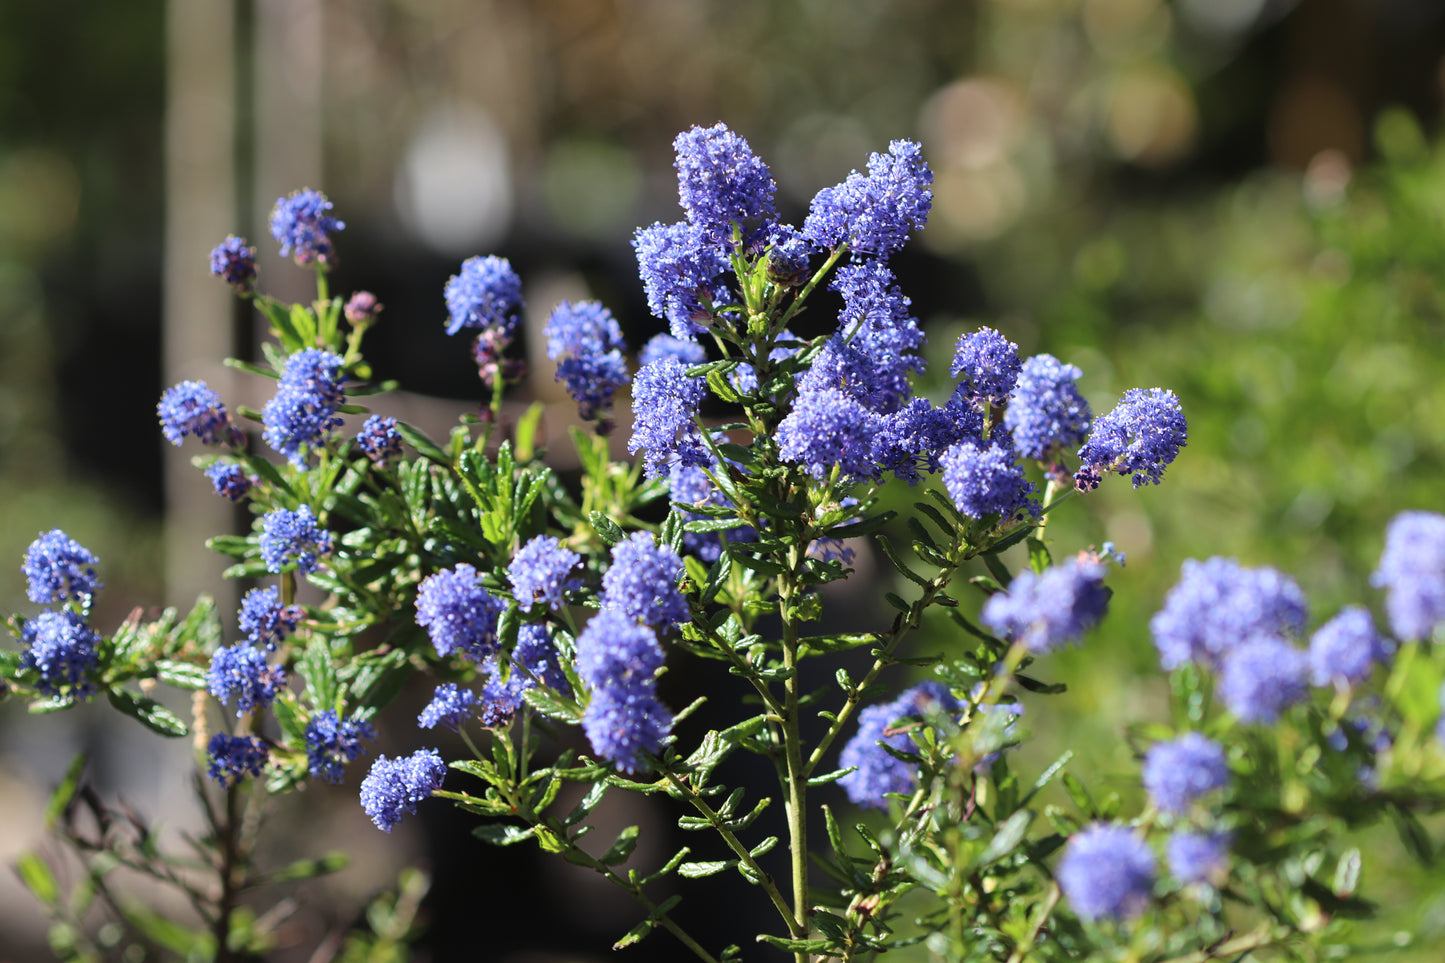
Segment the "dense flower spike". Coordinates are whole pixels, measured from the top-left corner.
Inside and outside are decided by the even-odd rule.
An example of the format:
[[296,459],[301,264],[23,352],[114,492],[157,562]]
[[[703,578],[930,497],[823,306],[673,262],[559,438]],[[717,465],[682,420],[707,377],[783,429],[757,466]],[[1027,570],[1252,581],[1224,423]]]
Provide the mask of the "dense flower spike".
[[952,376],[960,381],[958,390],[972,401],[981,405],[1002,403],[1014,389],[1022,367],[1018,354],[1017,345],[992,328],[984,327],[959,338],[950,370]]
[[208,746],[208,776],[228,788],[245,776],[260,777],[268,759],[269,751],[265,742],[258,737],[249,735],[235,736],[217,733],[210,740]]
[[753,153],[746,140],[719,122],[709,129],[696,126],[679,134],[674,141],[680,201],[692,225],[712,243],[731,240],[733,223],[741,225],[745,236],[750,225],[775,219],[776,213],[773,202],[776,186],[766,164]]
[[979,445],[971,441],[964,441],[948,449],[940,459],[944,486],[958,511],[969,518],[980,519],[995,516],[1002,522],[1027,514],[1037,516],[1039,507],[1033,499],[1036,489],[1026,478],[1023,470],[1008,449],[996,444]]
[[1242,643],[1228,650],[1223,659],[1216,691],[1223,702],[1242,722],[1273,723],[1285,709],[1304,700],[1308,695],[1307,675],[1308,661],[1307,654],[1279,638],[1266,636]]
[[435,749],[422,749],[408,756],[389,759],[383,755],[376,759],[360,787],[360,801],[364,810],[378,828],[389,833],[400,821],[403,815],[416,812],[417,806],[442,786],[447,767]]
[[1075,475],[1076,485],[1081,491],[1096,488],[1105,472],[1113,471],[1121,475],[1132,474],[1134,489],[1150,483],[1158,484],[1166,467],[1173,461],[1187,441],[1187,426],[1179,400],[1173,392],[1161,388],[1136,389],[1126,392],[1116,407],[1095,422],[1087,440],[1078,453],[1081,467]]
[[209,692],[224,704],[235,698],[237,718],[257,708],[269,706],[286,683],[287,675],[283,667],[268,665],[264,651],[244,642],[238,645],[219,648],[213,655],[207,678]]
[[792,410],[779,425],[776,433],[779,457],[782,461],[798,464],[815,478],[822,479],[836,468],[844,478],[871,477],[877,471],[872,456],[872,446],[881,418],[862,403],[834,388],[800,390]]
[[675,360],[681,362],[686,368],[702,364],[706,361],[706,352],[702,345],[695,341],[676,338],[669,334],[658,334],[651,338],[643,347],[639,354],[639,365],[644,367],[661,360]]
[[1377,569],[1371,576],[1371,585],[1386,590],[1386,609],[1393,633],[1401,640],[1428,640],[1445,618],[1445,516],[1423,511],[1406,511],[1395,515],[1386,529],[1385,546]]
[[490,728],[508,724],[524,703],[524,693],[539,684],[564,696],[572,696],[572,688],[561,666],[556,646],[546,626],[538,624],[525,624],[520,627],[516,645],[506,666],[501,665],[506,654],[499,652],[490,657],[484,665],[488,674],[482,693],[482,723]]
[[1156,861],[1147,843],[1134,831],[1123,825],[1095,823],[1073,836],[1066,845],[1056,873],[1061,890],[1075,912],[1085,920],[1111,919],[1122,920],[1137,916],[1148,906],[1156,870]]
[[375,464],[383,468],[388,467],[402,456],[402,440],[395,418],[373,414],[367,418],[357,436],[357,445],[366,456]]
[[1311,639],[1309,650],[1310,680],[1312,685],[1345,687],[1359,684],[1367,678],[1375,665],[1384,662],[1392,652],[1392,646],[1377,632],[1370,611],[1360,606],[1348,606],[1315,632]]
[[507,259],[494,256],[476,256],[463,261],[459,274],[450,277],[443,294],[450,314],[445,330],[448,335],[455,335],[463,329],[490,329],[500,334],[504,340],[510,340],[520,321],[520,311],[523,305],[521,280]]
[[321,557],[330,553],[332,548],[332,534],[321,527],[309,506],[303,505],[294,511],[279,508],[262,517],[262,533],[259,540],[261,554],[268,571],[278,575],[294,563],[301,574],[309,574],[316,569]]
[[579,580],[568,577],[582,559],[578,554],[564,547],[554,536],[536,536],[519,549],[506,571],[519,607],[522,611],[530,611],[536,602],[555,610],[563,606],[565,595],[580,584]]
[[94,594],[103,587],[96,574],[97,557],[60,529],[56,528],[40,534],[27,548],[22,564],[22,571],[27,581],[27,597],[36,604],[52,604],[84,599]]
[[479,572],[470,564],[463,563],[450,570],[444,570],[431,575],[420,584],[416,597],[417,623],[425,628],[438,654],[444,657],[458,650],[474,661],[480,661],[497,648],[496,630],[498,617],[505,606],[482,586]]
[[334,207],[322,192],[307,189],[298,191],[277,200],[270,217],[270,230],[273,237],[280,245],[280,256],[292,256],[296,263],[303,266],[315,263],[327,265],[331,262],[332,246],[328,234],[344,230],[345,224],[326,213]]
[[171,387],[164,392],[157,406],[157,412],[163,434],[173,445],[180,446],[186,434],[192,435],[205,445],[227,444],[235,447],[242,442],[242,434],[231,422],[228,412],[218,394],[207,386],[205,382],[188,380]]
[[361,739],[374,740],[376,736],[375,728],[368,722],[354,719],[341,720],[335,710],[325,710],[315,714],[305,728],[304,737],[310,775],[336,785],[342,781],[344,765],[356,759],[363,750]]
[[1019,573],[1009,585],[1006,592],[993,594],[982,609],[981,620],[999,636],[1020,643],[1033,654],[1045,654],[1063,644],[1077,641],[1102,618],[1108,608],[1109,592],[1103,587],[1104,567],[1096,562],[1073,559],[1037,575],[1027,570]]
[[240,629],[250,643],[272,650],[294,630],[304,613],[300,607],[293,605],[283,606],[280,601],[278,589],[275,585],[251,589],[242,600],[238,621]]
[[790,225],[775,223],[768,226],[754,246],[759,252],[766,252],[768,257],[767,273],[770,280],[781,287],[787,288],[799,286],[807,280],[811,272],[811,260],[816,248],[798,230]]
[[35,671],[39,677],[37,686],[41,692],[51,696],[88,697],[95,689],[89,678],[96,665],[101,638],[82,618],[68,610],[44,612],[24,623],[20,639],[25,647],[19,666],[24,671]]
[[920,145],[912,141],[896,140],[891,143],[887,154],[873,153],[870,157],[866,176],[854,170],[842,184],[820,190],[813,200],[803,228],[804,236],[819,247],[833,249],[847,243],[854,252],[885,258],[906,243],[910,229],[923,229],[931,208],[933,175],[922,158]]
[[1230,835],[1223,833],[1201,833],[1180,831],[1171,835],[1166,845],[1166,852],[1170,873],[1182,883],[1208,882],[1216,885],[1221,884],[1228,875]]
[[916,751],[908,726],[891,729],[892,724],[909,716],[957,713],[962,706],[943,684],[930,680],[908,689],[892,702],[865,708],[859,714],[858,730],[840,752],[839,767],[855,769],[838,780],[852,802],[865,808],[886,808],[886,794],[912,792],[917,780],[918,766],[893,757],[881,745],[886,745],[899,752],[910,753]]
[[688,464],[707,465],[710,459],[696,423],[697,411],[706,392],[705,380],[687,376],[687,365],[677,360],[661,359],[644,366],[636,375],[633,393],[633,434],[628,444],[629,453],[644,450],[645,473],[650,478],[664,474],[673,455]]
[[937,472],[941,466],[941,458],[948,449],[966,440],[982,444],[983,414],[971,406],[963,407],[952,405],[936,408],[925,398],[914,398],[901,408],[880,418],[878,430],[872,441],[872,457],[880,469],[891,472],[911,485],[918,483],[920,471]]
[[1058,451],[1080,447],[1087,435],[1092,421],[1091,409],[1074,383],[1083,375],[1079,367],[1063,363],[1047,353],[1031,357],[1023,362],[1014,388],[1009,397],[1004,424],[1013,436],[1015,449],[1023,457],[1045,462],[1056,459]]
[[308,465],[303,447],[322,444],[327,433],[342,425],[337,409],[346,402],[342,388],[344,360],[334,353],[315,348],[306,348],[288,358],[278,383],[276,395],[263,408],[264,440],[277,452],[287,457],[294,466],[304,470]]
[[656,544],[654,536],[647,532],[636,532],[613,547],[612,565],[603,576],[603,605],[614,607],[645,624],[662,629],[690,620],[691,616],[686,602],[677,587],[677,580],[683,570],[683,561],[670,547]]
[[456,683],[446,683],[436,687],[432,700],[418,716],[417,722],[420,727],[429,729],[441,725],[454,730],[458,729],[465,721],[474,715],[477,698],[476,694],[470,690],[461,688]]
[[655,316],[668,321],[672,335],[680,339],[689,339],[704,330],[709,317],[707,305],[731,302],[731,296],[720,280],[729,265],[721,248],[708,242],[697,228],[685,221],[667,225],[659,223],[638,230],[632,242],[649,308]]
[[555,380],[561,381],[579,408],[579,415],[584,420],[600,419],[604,425],[616,390],[630,380],[622,352],[625,347],[620,327],[610,312],[598,302],[588,301],[574,303],[563,301],[555,308],[544,329],[548,340],[548,357],[558,362]]
[[[923,361],[916,354],[926,339],[911,313],[911,302],[897,286],[893,272],[881,262],[865,261],[846,265],[838,269],[830,286],[843,297],[843,307],[839,314],[837,345],[846,343],[851,353],[830,363],[841,368],[827,377],[854,383],[850,393],[880,413],[895,411],[913,396],[908,375],[923,371]],[[815,368],[831,364],[821,356],[814,363]],[[831,385],[846,389],[844,383]]]
[[1224,750],[1220,745],[1198,733],[1191,732],[1171,741],[1155,744],[1146,754],[1142,772],[1142,781],[1154,805],[1162,811],[1177,814],[1186,811],[1191,803],[1212,791],[1223,788],[1228,782],[1229,770]]
[[585,711],[582,722],[583,729],[595,753],[630,775],[645,767],[644,753],[657,754],[672,729],[673,715],[652,693],[629,694],[613,689],[602,689],[595,692]]
[[210,252],[210,270],[212,274],[234,287],[240,292],[248,292],[254,288],[257,275],[257,270],[255,261],[256,249],[248,245],[244,239],[234,235],[230,235]]
[[592,689],[625,690],[629,695],[653,690],[655,675],[664,663],[664,654],[652,629],[639,623],[628,613],[617,607],[606,606],[591,618],[577,639],[577,670],[583,681]]
[[1294,580],[1271,568],[1244,568],[1234,559],[1215,557],[1203,562],[1191,559],[1182,563],[1180,580],[1166,595],[1163,608],[1150,620],[1150,629],[1164,669],[1170,671],[1191,661],[1216,669],[1226,652],[1248,640],[1261,637],[1299,636],[1307,621],[1307,600]]
[[239,464],[224,462],[215,462],[204,469],[204,473],[211,482],[216,493],[234,502],[246,497],[257,479],[249,475]]

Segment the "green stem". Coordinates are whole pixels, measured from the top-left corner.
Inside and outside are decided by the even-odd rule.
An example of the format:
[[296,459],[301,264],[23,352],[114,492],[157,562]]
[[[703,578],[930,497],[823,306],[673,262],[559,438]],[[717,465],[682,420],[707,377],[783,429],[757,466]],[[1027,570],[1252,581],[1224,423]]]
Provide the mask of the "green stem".
[[806,299],[848,249],[845,243],[833,251],[825,262],[808,281],[799,292],[776,326],[778,330],[785,328],[791,319],[800,308]]
[[688,783],[669,768],[659,765],[658,769],[667,779],[708,822],[737,856],[742,864],[757,876],[760,884],[784,920],[793,938],[802,938],[803,931],[771,876],[757,862],[749,850],[726,825],[722,818]]
[[[781,725],[784,736],[786,809],[789,833],[794,918],[802,934],[806,935],[810,910],[808,903],[808,851],[806,825],[806,789],[809,770],[803,760],[799,720],[798,637],[798,621],[792,614],[794,598],[800,587],[799,575],[806,557],[807,543],[798,529],[790,547],[788,568],[779,578],[779,598],[783,627],[782,643],[784,667],[789,672],[784,682],[785,692]],[[795,955],[795,963],[807,963],[808,954],[799,950]]]

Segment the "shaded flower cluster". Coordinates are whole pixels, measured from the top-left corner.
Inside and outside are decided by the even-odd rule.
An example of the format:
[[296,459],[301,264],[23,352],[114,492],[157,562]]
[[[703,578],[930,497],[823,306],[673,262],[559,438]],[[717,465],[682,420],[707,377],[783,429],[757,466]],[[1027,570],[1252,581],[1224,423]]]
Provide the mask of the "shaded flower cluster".
[[242,600],[238,620],[240,629],[251,644],[274,650],[296,627],[304,611],[298,606],[281,604],[276,585],[251,589]]
[[435,749],[422,749],[408,756],[391,759],[383,755],[376,759],[360,787],[360,801],[364,810],[378,828],[389,833],[400,821],[403,815],[415,812],[418,805],[442,786],[447,767]]
[[237,717],[255,709],[269,706],[286,683],[287,675],[283,667],[269,665],[263,650],[244,642],[237,645],[217,649],[213,655],[207,678],[208,690],[223,704],[235,699]]
[[244,239],[231,234],[211,251],[209,260],[211,273],[235,288],[240,292],[249,292],[254,286],[258,275],[255,261],[256,249],[248,245]]
[[304,737],[309,774],[332,784],[340,783],[344,775],[344,766],[358,757],[363,750],[361,739],[374,740],[377,734],[370,722],[353,719],[341,720],[335,710],[325,710],[315,714],[304,729]]
[[208,762],[207,770],[209,777],[217,781],[224,787],[230,787],[246,776],[257,777],[261,775],[269,755],[268,747],[262,739],[253,735],[232,736],[217,732],[209,741],[207,750]]
[[982,609],[981,620],[999,636],[1020,643],[1033,654],[1045,654],[1063,644],[1077,641],[1105,615],[1110,594],[1103,585],[1104,567],[1096,562],[1074,559],[1038,574],[1026,570],[1014,577],[1006,592],[993,594]]
[[298,510],[277,509],[263,516],[259,545],[262,557],[268,571],[278,575],[294,564],[300,573],[309,574],[316,569],[321,557],[330,553],[332,548],[332,534],[320,526],[309,505],[302,505]]
[[508,660],[500,650],[483,663],[488,676],[482,691],[482,723],[490,728],[507,725],[524,703],[524,693],[539,684],[564,696],[572,696],[572,688],[561,666],[554,641],[546,625],[532,623],[520,627],[516,644]]
[[389,466],[402,456],[402,440],[395,418],[373,414],[367,418],[357,436],[357,445],[372,463],[384,468]]
[[247,495],[257,480],[248,474],[242,466],[234,463],[218,461],[206,467],[203,472],[211,482],[216,493],[234,502],[239,501]]
[[860,711],[857,733],[844,745],[839,758],[840,767],[854,770],[838,780],[852,802],[865,808],[885,808],[887,794],[905,794],[913,791],[918,777],[918,765],[893,756],[884,746],[902,754],[916,751],[910,733],[916,726],[905,725],[893,729],[894,723],[915,716],[955,715],[963,706],[942,683],[930,680],[908,689],[892,702],[867,707]]
[[546,325],[545,332],[548,342],[548,358],[558,362],[555,380],[562,382],[568,393],[578,405],[579,415],[584,421],[597,420],[600,433],[611,429],[609,413],[616,390],[630,381],[627,366],[622,354],[626,346],[620,328],[612,314],[600,303],[593,301],[573,303],[564,301],[555,308]]
[[495,652],[497,642],[496,629],[499,616],[505,605],[483,587],[479,573],[473,565],[462,563],[451,569],[435,573],[420,583],[416,599],[417,623],[425,628],[438,654],[444,657],[457,650],[476,662]]

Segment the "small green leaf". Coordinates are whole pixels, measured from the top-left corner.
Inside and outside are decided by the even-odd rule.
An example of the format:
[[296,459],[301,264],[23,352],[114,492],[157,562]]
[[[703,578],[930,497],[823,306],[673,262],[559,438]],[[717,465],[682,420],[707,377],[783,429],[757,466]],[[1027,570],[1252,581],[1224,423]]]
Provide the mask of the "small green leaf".
[[614,521],[603,513],[595,510],[590,516],[591,524],[601,540],[608,546],[613,546],[623,540],[625,533]]
[[15,868],[23,883],[40,902],[48,907],[56,906],[59,898],[59,886],[47,864],[35,852],[24,852],[17,859]]
[[1362,857],[1360,849],[1353,847],[1342,854],[1337,865],[1332,888],[1335,895],[1342,898],[1353,896],[1358,886],[1362,865]]
[[135,694],[123,689],[111,688],[107,693],[110,702],[118,710],[136,719],[147,727],[161,735],[176,738],[188,735],[189,730],[183,721],[168,709],[153,699]]
[[173,660],[161,660],[156,663],[156,678],[160,681],[172,686],[192,691],[198,691],[207,688],[207,670],[199,666]]
[[607,851],[596,859],[604,865],[616,865],[625,861],[636,848],[640,830],[636,824],[625,828],[618,836],[615,842]]

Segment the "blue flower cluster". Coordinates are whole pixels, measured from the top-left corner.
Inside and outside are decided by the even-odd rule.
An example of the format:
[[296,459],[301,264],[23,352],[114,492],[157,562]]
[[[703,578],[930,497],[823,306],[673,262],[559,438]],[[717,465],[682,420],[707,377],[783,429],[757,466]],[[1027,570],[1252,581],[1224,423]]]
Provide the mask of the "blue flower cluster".
[[539,684],[564,696],[572,696],[571,685],[562,668],[555,643],[546,625],[530,623],[520,627],[516,644],[509,660],[499,651],[488,658],[484,664],[488,677],[483,686],[481,719],[484,725],[493,728],[507,725],[524,704],[524,693]]
[[261,554],[268,571],[278,575],[294,564],[301,574],[309,574],[316,569],[321,557],[332,551],[332,534],[320,526],[309,505],[302,505],[298,510],[277,509],[261,517],[262,531],[259,541]]
[[438,654],[445,657],[458,650],[473,661],[481,661],[495,650],[498,642],[496,631],[498,618],[505,605],[482,586],[480,574],[473,565],[462,563],[451,569],[438,572],[423,580],[418,589],[416,601],[417,623],[425,628]]
[[361,739],[375,740],[377,734],[370,722],[354,719],[341,720],[336,711],[328,709],[315,714],[305,727],[304,734],[309,774],[333,784],[341,783],[344,773],[344,765],[356,759],[363,750]]
[[294,605],[282,606],[276,585],[251,589],[242,600],[238,620],[240,629],[245,635],[249,643],[272,650],[294,630],[304,613],[300,607]]
[[157,412],[163,434],[173,445],[180,446],[186,434],[192,435],[204,444],[239,446],[244,440],[242,433],[232,423],[221,397],[203,382],[187,380],[165,390],[157,406]]
[[580,579],[568,578],[581,560],[578,554],[564,547],[554,536],[535,536],[519,549],[506,570],[519,608],[523,611],[530,611],[535,604],[542,603],[545,607],[555,610],[563,606],[566,594],[580,586]]
[[239,464],[221,461],[217,461],[206,467],[203,472],[211,482],[216,493],[234,502],[239,501],[247,495],[257,480],[250,475]]
[[1219,883],[1228,875],[1230,838],[1229,833],[1180,831],[1170,835],[1166,845],[1166,856],[1171,874],[1182,883]]
[[94,685],[89,681],[97,662],[101,638],[80,616],[69,610],[45,611],[25,622],[21,631],[21,641],[25,648],[20,661],[20,669],[37,673],[39,690],[49,696],[58,697],[64,695],[74,698],[86,698],[94,692]]
[[1083,375],[1077,366],[1062,363],[1051,355],[1041,353],[1022,362],[1017,381],[1009,397],[1003,423],[1013,438],[1015,448],[1022,457],[1044,462],[1052,462],[1060,450],[1079,447],[1084,441],[1093,422],[1089,406],[1074,383]]
[[744,138],[719,123],[710,128],[694,127],[679,134],[674,141],[680,202],[689,221],[709,244],[725,243],[732,240],[734,225],[742,226],[771,223],[777,217],[773,200],[776,186],[767,165],[754,154]]
[[327,433],[341,425],[343,420],[335,412],[346,401],[342,388],[344,361],[339,355],[316,348],[306,348],[290,356],[286,361],[275,395],[263,408],[264,440],[277,452],[287,457],[294,466],[304,470],[307,465],[304,447],[322,444]]
[[1223,788],[1228,783],[1229,770],[1224,750],[1219,744],[1198,733],[1190,732],[1176,739],[1156,744],[1146,754],[1142,774],[1143,784],[1155,806],[1162,811],[1174,814],[1182,813],[1194,802],[1210,792]]
[[1156,860],[1146,841],[1132,829],[1118,824],[1096,823],[1072,836],[1066,846],[1055,873],[1061,890],[1079,916],[1087,920],[1109,919],[1122,920],[1139,915],[1149,904],[1156,872]]
[[1110,594],[1103,584],[1104,566],[1092,560],[1074,559],[1037,575],[1030,570],[1019,573],[1004,592],[992,595],[982,609],[981,620],[994,632],[1011,641],[1020,643],[1031,653],[1044,654],[1062,645],[1077,641],[1105,615]]
[[687,464],[706,465],[711,461],[696,421],[699,407],[706,392],[706,384],[702,378],[687,376],[688,365],[674,358],[663,357],[644,365],[636,374],[633,392],[633,434],[628,444],[630,454],[644,449],[644,467],[647,477],[657,477],[666,473],[670,463],[675,459]]
[[27,547],[21,567],[27,581],[27,597],[36,604],[63,604],[72,600],[84,601],[103,587],[95,570],[98,560],[95,555],[61,530],[57,528],[41,534]]
[[670,547],[657,544],[652,533],[636,532],[614,546],[612,564],[603,577],[603,605],[617,609],[646,625],[662,629],[691,620],[689,608],[677,586],[677,581],[683,570],[683,561]]
[[954,504],[961,514],[974,519],[996,518],[1005,521],[1029,515],[1037,517],[1040,509],[1033,497],[1036,491],[1011,451],[1000,445],[964,441],[948,449],[940,460],[943,471],[943,484]]
[[395,418],[372,414],[364,422],[356,440],[357,445],[370,461],[380,467],[388,467],[402,456],[402,440]]
[[546,325],[545,332],[548,342],[548,358],[558,362],[555,380],[562,382],[568,393],[578,405],[579,415],[584,421],[597,420],[599,433],[610,430],[610,410],[616,390],[630,381],[627,366],[622,354],[626,346],[619,326],[609,310],[598,302],[588,301],[574,303],[563,301],[555,308]]
[[706,361],[706,350],[696,341],[680,339],[669,334],[658,334],[647,341],[639,353],[638,360],[640,366],[645,367],[662,360],[674,360],[680,362],[686,367],[701,365]]
[[451,277],[445,286],[444,295],[449,314],[446,330],[447,335],[455,335],[463,329],[494,329],[502,333],[506,340],[510,340],[520,322],[520,311],[523,305],[521,280],[507,259],[494,256],[476,256],[463,261],[458,274]]
[[821,191],[815,196],[803,227],[804,236],[820,248],[833,249],[846,244],[855,252],[885,259],[905,244],[912,229],[923,229],[932,205],[932,173],[922,158],[920,145],[911,141],[896,140],[891,143],[887,154],[872,153],[867,166],[867,176],[855,170],[842,184]]
[[477,700],[476,694],[453,683],[446,683],[436,687],[433,698],[417,717],[419,727],[429,729],[441,725],[454,730],[458,729],[474,713]]
[[250,735],[234,736],[218,733],[213,735],[208,744],[208,775],[228,789],[245,776],[260,777],[270,752],[265,742],[258,737]]
[[648,306],[654,315],[668,321],[672,336],[687,341],[706,329],[713,307],[731,303],[733,297],[721,278],[729,265],[720,245],[709,244],[703,234],[691,224],[685,221],[671,224],[655,223],[636,232],[633,245]]
[[257,708],[269,706],[287,683],[287,674],[284,667],[268,665],[264,651],[245,642],[232,646],[219,648],[213,655],[207,678],[209,692],[224,704],[235,698],[237,718]]
[[210,270],[212,274],[236,288],[238,292],[248,292],[254,287],[257,276],[257,270],[255,261],[256,249],[248,245],[243,238],[231,234],[210,253]]
[[[669,487],[672,504],[682,509],[684,519],[690,521],[709,517],[697,512],[686,511],[686,507],[703,507],[732,508],[732,503],[702,467],[683,463],[679,460],[674,462],[669,472]],[[756,530],[749,526],[741,526],[721,531],[699,532],[684,532],[683,547],[690,554],[705,562],[713,562],[720,556],[724,538],[729,542],[748,542],[756,540]],[[715,472],[722,469],[714,464],[709,467]]]
[[1010,396],[1020,375],[1022,367],[1016,345],[992,328],[984,327],[972,333],[960,336],[950,372],[959,382],[956,392],[975,404],[984,405],[1001,403]]
[[930,680],[908,689],[892,702],[866,707],[859,714],[858,730],[840,751],[839,766],[854,769],[838,780],[852,802],[865,808],[885,808],[887,794],[905,794],[913,791],[918,775],[918,764],[905,761],[890,753],[885,746],[899,753],[912,753],[916,749],[910,733],[919,727],[911,723],[895,727],[898,721],[920,717],[954,716],[962,710],[962,703],[941,683]]
[[298,265],[305,266],[315,264],[327,266],[331,263],[332,245],[328,234],[344,230],[345,224],[327,213],[334,206],[321,192],[304,188],[278,199],[272,210],[269,225],[272,236],[280,245],[281,257],[291,256]]
[[620,607],[604,605],[578,636],[576,662],[578,673],[591,692],[583,719],[583,728],[595,752],[630,774],[645,766],[644,753],[658,753],[671,728],[672,715],[656,697],[656,675],[665,658],[653,629],[638,622]]
[[434,749],[422,749],[408,756],[389,759],[383,754],[376,759],[360,787],[360,798],[363,809],[378,828],[389,833],[400,821],[403,815],[415,812],[418,805],[442,786],[447,767]]
[[1369,610],[1361,606],[1346,606],[1316,631],[1310,641],[1308,658],[1311,684],[1317,686],[1333,685],[1339,688],[1346,688],[1363,682],[1377,665],[1389,659],[1393,652],[1393,644],[1378,633]]
[[1371,585],[1386,590],[1386,610],[1392,630],[1398,638],[1405,640],[1429,640],[1445,618],[1445,516],[1422,511],[1405,511],[1394,517],[1387,527],[1385,545],[1378,567],[1371,577]]
[[1138,488],[1148,483],[1158,484],[1165,468],[1173,461],[1187,441],[1187,426],[1178,398],[1173,392],[1161,388],[1145,389],[1134,388],[1126,392],[1116,407],[1095,422],[1086,442],[1078,454],[1082,466],[1074,475],[1079,490],[1088,490],[1098,487],[1103,473],[1111,471],[1124,475],[1133,474],[1133,488]]

